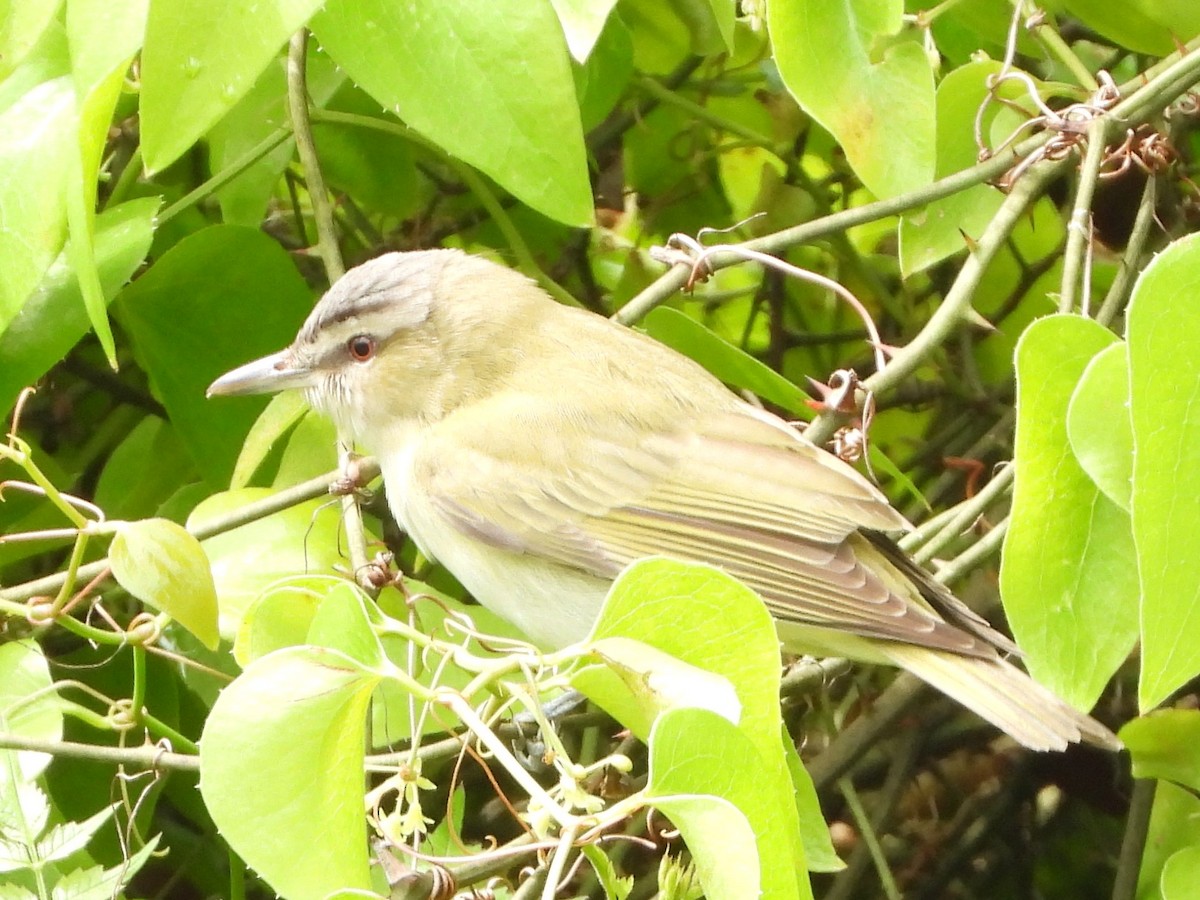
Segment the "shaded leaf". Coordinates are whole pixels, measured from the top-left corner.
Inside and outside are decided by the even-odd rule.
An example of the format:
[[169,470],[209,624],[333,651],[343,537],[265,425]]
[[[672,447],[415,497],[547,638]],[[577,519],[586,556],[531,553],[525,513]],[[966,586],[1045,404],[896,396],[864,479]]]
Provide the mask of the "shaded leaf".
[[[87,332],[89,324],[76,278],[67,253],[61,253],[36,290],[0,337],[0,357],[5,361],[0,370],[0,414],[7,414],[23,387],[31,385],[74,346]],[[111,298],[127,282],[149,251],[159,199],[144,198],[124,203],[105,211],[97,217],[94,240],[98,271],[105,296]]]
[[549,217],[573,226],[592,222],[592,207],[578,107],[562,29],[549,4],[502,0],[481,4],[415,4],[399,6],[386,0],[329,0],[311,26],[330,56],[385,107],[450,154],[480,169],[525,203]]
[[273,352],[290,343],[310,307],[310,292],[283,249],[261,231],[238,226],[213,226],[190,235],[166,252],[148,272],[122,292],[117,300],[123,322],[135,340],[140,362],[147,371],[180,436],[206,480],[215,488],[227,486],[246,433],[267,401],[264,397],[205,399],[205,389],[219,375],[248,360]]
[[698,362],[718,378],[730,385],[748,390],[768,401],[790,411],[810,417],[812,409],[807,406],[808,396],[803,390],[763,363],[718,336],[698,322],[684,314],[668,307],[658,307],[650,312],[642,323],[645,331],[657,340]]
[[[1001,205],[1004,197],[999,190],[986,183],[964,189],[903,216],[899,229],[901,273],[905,277],[923,270],[957,253],[967,251],[969,240],[978,239]],[[999,71],[1000,62],[988,61],[964,65],[947,73],[938,86],[936,96],[936,177],[941,178],[977,164],[978,151],[974,137],[976,115],[988,92],[987,79]],[[1001,105],[995,102],[989,104],[981,122],[985,134]],[[1009,82],[998,86],[997,93],[1003,98],[1024,90]]]

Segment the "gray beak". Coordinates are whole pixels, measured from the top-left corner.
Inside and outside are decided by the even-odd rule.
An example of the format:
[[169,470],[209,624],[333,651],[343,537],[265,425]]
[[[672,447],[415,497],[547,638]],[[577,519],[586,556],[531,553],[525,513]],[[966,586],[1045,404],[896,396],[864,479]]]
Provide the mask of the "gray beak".
[[232,396],[271,393],[293,388],[304,389],[313,383],[313,370],[294,366],[289,348],[241,366],[219,377],[207,389],[206,396]]

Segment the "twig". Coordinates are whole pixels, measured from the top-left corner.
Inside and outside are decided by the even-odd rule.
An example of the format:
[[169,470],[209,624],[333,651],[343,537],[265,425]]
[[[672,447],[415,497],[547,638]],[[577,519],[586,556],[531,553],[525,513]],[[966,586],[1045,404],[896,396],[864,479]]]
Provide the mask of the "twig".
[[331,284],[346,272],[339,248],[332,210],[312,135],[306,81],[306,69],[308,30],[301,27],[291,38],[287,61],[288,105],[293,131],[317,230],[317,248]]
[[1126,822],[1125,828],[1112,895],[1113,900],[1132,900],[1136,896],[1139,877],[1157,783],[1156,779],[1137,779],[1135,783]]
[[[314,478],[213,519],[190,532],[201,540],[221,534],[312,499],[327,495],[331,485],[343,478],[342,472],[334,471]],[[0,601],[23,602],[33,597],[56,593],[66,581],[65,572],[52,575],[0,590]],[[94,579],[110,566],[106,558],[79,567],[76,577],[84,581]],[[362,480],[369,481],[379,475],[379,466],[373,459],[365,458],[358,461],[359,473]]]
[[868,713],[855,721],[839,733],[822,753],[807,765],[817,791],[823,790],[847,772],[863,754],[876,745],[892,726],[926,690],[926,685],[916,676],[903,671],[872,705]]
[[145,769],[159,768],[180,771],[199,771],[200,762],[198,756],[164,750],[154,746],[145,746],[133,748],[104,746],[68,741],[53,741],[28,738],[17,735],[0,733],[0,749],[39,752],[58,757],[86,759]]
[[1155,216],[1155,209],[1157,197],[1157,179],[1151,175],[1147,180],[1139,205],[1131,233],[1117,272],[1096,316],[1096,321],[1105,326],[1110,324],[1128,299],[1133,283],[1141,269],[1141,261]]
[[[1058,308],[1059,313],[1071,312],[1075,307],[1077,292],[1085,260],[1086,248],[1091,238],[1091,213],[1095,189],[1105,157],[1108,130],[1106,118],[1100,117],[1092,122],[1087,131],[1087,148],[1081,168],[1075,199],[1067,227],[1067,243],[1063,259],[1063,273]],[[1084,295],[1081,300],[1085,307],[1090,299]]]

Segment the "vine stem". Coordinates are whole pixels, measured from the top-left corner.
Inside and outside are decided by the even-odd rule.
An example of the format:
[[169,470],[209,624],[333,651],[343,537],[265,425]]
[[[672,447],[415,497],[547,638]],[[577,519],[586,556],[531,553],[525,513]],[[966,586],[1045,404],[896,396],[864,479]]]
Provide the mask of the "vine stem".
[[[1021,218],[1050,181],[1068,165],[1066,160],[1035,165],[1015,185],[980,237],[941,303],[925,325],[888,363],[885,369],[872,375],[863,382],[863,387],[877,396],[898,386],[906,379],[967,320],[971,301],[989,265],[1003,246]],[[819,445],[826,441],[839,424],[837,416],[826,413],[814,420],[805,431],[806,438]]]
[[1136,779],[1125,828],[1112,895],[1113,900],[1131,900],[1136,896],[1139,877],[1157,785],[1157,780],[1151,779]]
[[[1075,307],[1086,255],[1092,236],[1091,213],[1094,196],[1105,154],[1109,130],[1107,120],[1100,116],[1088,126],[1087,148],[1080,170],[1075,199],[1067,226],[1067,241],[1063,261],[1063,270],[1058,310],[1061,314],[1071,312]],[[1086,311],[1089,303],[1089,297],[1083,294],[1079,301]]]
[[[202,540],[221,534],[329,493],[330,487],[342,478],[342,471],[335,470],[278,492],[257,502],[246,505],[188,530],[198,539]],[[67,577],[66,573],[56,573],[52,575],[0,590],[0,602],[21,603],[35,596],[50,594],[60,590]],[[78,567],[77,577],[85,582],[95,579],[109,568],[109,562],[107,558]],[[378,463],[370,458],[358,459],[359,478],[367,482],[379,475]]]
[[0,734],[0,749],[44,753],[56,756],[91,760],[147,769],[159,768],[180,771],[199,771],[199,756],[161,750],[153,745],[133,748],[104,746],[68,741],[53,741],[33,739],[13,734]]

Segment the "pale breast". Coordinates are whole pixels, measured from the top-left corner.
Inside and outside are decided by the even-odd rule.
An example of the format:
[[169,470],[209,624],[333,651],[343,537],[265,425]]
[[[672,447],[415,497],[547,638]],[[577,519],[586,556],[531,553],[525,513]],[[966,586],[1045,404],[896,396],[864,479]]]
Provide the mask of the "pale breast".
[[412,465],[419,441],[411,440],[381,462],[390,507],[394,516],[426,556],[439,562],[449,570],[480,603],[521,629],[534,643],[548,649],[555,649],[586,638],[598,613],[610,582],[539,558],[494,547],[456,528],[437,510],[424,486],[414,482]]

